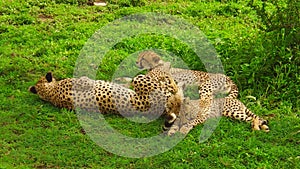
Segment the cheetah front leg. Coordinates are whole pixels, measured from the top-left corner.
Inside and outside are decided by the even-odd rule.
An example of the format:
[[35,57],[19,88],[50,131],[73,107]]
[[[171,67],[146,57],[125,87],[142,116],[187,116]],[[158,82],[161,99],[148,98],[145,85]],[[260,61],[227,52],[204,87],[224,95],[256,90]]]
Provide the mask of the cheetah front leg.
[[179,116],[175,121],[174,123],[168,131],[167,133],[169,136],[175,134],[173,133],[179,132],[183,134],[186,134],[196,126],[205,122],[210,115],[206,112],[208,112],[208,110],[204,110],[199,107],[202,107],[198,104],[202,104],[207,101],[198,102],[200,101],[198,100],[190,100],[189,98],[185,98],[181,108]]
[[209,114],[205,113],[201,111],[199,111],[196,117],[192,120],[184,124],[180,127],[178,129],[179,132],[183,134],[186,134],[196,126],[200,124],[202,124],[209,118]]
[[131,84],[131,83],[133,79],[129,77],[118,77],[120,78],[115,78],[113,82],[114,82],[120,85],[121,86],[125,87],[126,88],[130,88]]

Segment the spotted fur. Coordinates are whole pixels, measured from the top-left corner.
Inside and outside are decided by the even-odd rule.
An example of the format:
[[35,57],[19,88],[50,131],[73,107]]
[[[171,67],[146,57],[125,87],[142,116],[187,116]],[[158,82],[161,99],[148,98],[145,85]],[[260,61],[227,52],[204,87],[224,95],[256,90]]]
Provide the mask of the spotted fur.
[[[243,121],[247,121],[252,120],[252,129],[258,130],[262,127],[266,131],[268,131],[268,127],[263,125],[266,125],[266,121],[260,118],[254,114],[248,109],[240,101],[236,99],[238,95],[238,88],[234,83],[228,76],[221,74],[214,74],[201,71],[189,70],[185,69],[173,68],[171,67],[169,62],[162,61],[159,55],[152,51],[146,51],[139,54],[136,64],[139,68],[144,69],[148,69],[150,74],[155,70],[163,70],[168,72],[177,83],[181,83],[184,85],[197,85],[199,88],[199,100],[189,103],[185,102],[182,106],[186,108],[190,106],[195,108],[194,109],[188,110],[182,109],[181,111],[188,113],[196,112],[194,110],[199,110],[197,114],[198,116],[193,119],[195,120],[189,120],[189,123],[185,125],[184,130],[190,130],[194,126],[205,121],[207,117],[215,113],[210,113],[215,111],[211,105],[220,107],[224,105],[224,112],[221,114],[224,116]],[[226,98],[216,98],[216,95],[221,94],[227,94]],[[165,126],[167,128],[171,126]]]
[[[41,99],[49,102],[58,107],[73,110],[77,108],[104,113],[112,113],[126,115],[145,115],[164,114],[172,116],[174,113],[173,107],[168,107],[168,105],[177,104],[174,102],[181,102],[181,97],[177,95],[177,86],[168,86],[163,82],[159,83],[146,76],[142,75],[137,77],[133,80],[136,92],[135,91],[117,84],[100,80],[92,80],[87,77],[75,78],[69,78],[57,81],[53,77],[52,73],[48,72],[46,76],[41,77],[35,86],[30,86],[29,91],[38,95]],[[170,80],[171,85],[176,83],[171,78],[165,77],[161,77]],[[175,103],[169,103],[169,100]],[[163,72],[161,75],[164,76]]]
[[[172,135],[177,132],[181,133],[186,134],[194,127],[200,124],[203,124],[207,119],[212,118],[223,116],[232,117],[230,118],[237,119],[247,122],[251,122],[251,126],[253,130],[262,130],[266,132],[269,132],[268,122],[256,115],[247,108],[242,102],[237,99],[229,98],[219,98],[210,100],[210,101],[202,102],[199,100],[189,100],[187,97],[183,102],[180,113],[178,117],[170,128],[167,132],[168,135]],[[207,104],[207,102],[210,102],[211,104],[208,109],[201,109],[201,104]]]

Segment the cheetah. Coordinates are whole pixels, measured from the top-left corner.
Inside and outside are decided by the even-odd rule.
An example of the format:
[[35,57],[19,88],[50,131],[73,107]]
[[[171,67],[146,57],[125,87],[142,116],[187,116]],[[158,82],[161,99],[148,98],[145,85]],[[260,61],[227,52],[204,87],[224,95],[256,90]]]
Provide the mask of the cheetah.
[[207,110],[201,109],[201,104],[206,104],[207,102],[201,102],[199,99],[195,100],[191,100],[187,97],[185,97],[182,102],[180,114],[179,114],[177,119],[173,122],[172,126],[166,130],[166,134],[170,136],[178,132],[183,134],[187,134],[191,129],[198,125],[203,123],[210,118],[214,118],[222,116],[226,116],[241,120],[241,121],[250,122],[253,130],[262,130],[269,133],[268,121],[263,119],[256,115],[247,108],[242,102],[237,99],[229,98],[221,98],[211,99],[209,102],[211,102],[211,106]]
[[227,76],[223,74],[216,74],[193,70],[174,68],[171,67],[169,62],[165,62],[161,59],[159,55],[152,51],[145,51],[140,53],[137,59],[136,63],[137,67],[141,69],[145,69],[151,71],[157,69],[166,71],[169,67],[168,71],[172,77],[177,83],[182,82],[186,85],[195,85],[199,86],[199,91],[200,97],[209,97],[213,95],[221,93],[229,95],[225,97],[233,98],[237,98],[238,94],[238,88],[236,84]]
[[[183,107],[191,106],[194,107],[198,107],[190,110],[191,111],[182,109],[181,111],[186,112],[196,112],[193,110],[199,110],[197,115],[201,115],[201,117],[197,117],[189,123],[184,126],[190,128],[196,125],[205,121],[206,117],[210,117],[211,112],[215,112],[211,106],[217,105],[221,108],[223,108],[219,106],[224,106],[224,111],[221,115],[235,119],[244,121],[248,121],[252,120],[252,128],[259,131],[260,127],[265,131],[269,131],[265,120],[261,119],[253,113],[241,102],[237,99],[238,93],[238,89],[236,85],[228,76],[221,74],[214,74],[200,71],[183,69],[175,68],[171,68],[170,63],[162,61],[159,55],[152,51],[146,51],[139,54],[136,64],[140,69],[146,69],[150,72],[156,70],[160,70],[168,71],[172,78],[177,82],[179,86],[196,85],[199,87],[199,100],[195,101],[194,100],[190,103],[184,102]],[[229,94],[224,98],[215,98],[218,93]],[[165,123],[164,130],[166,130],[172,126],[172,124],[166,125]],[[208,114],[210,116],[205,116],[204,114]]]
[[[87,77],[73,78],[69,78],[58,81],[54,78],[52,73],[50,72],[45,76],[41,77],[35,85],[28,88],[30,92],[38,95],[42,100],[47,101],[58,107],[73,110],[78,108],[89,111],[100,112],[104,114],[108,113],[121,114],[126,116],[139,115],[148,116],[164,114],[168,120],[174,121],[179,112],[176,106],[180,106],[181,99],[181,95],[177,95],[178,88],[177,87],[170,77],[160,77],[156,80],[164,79],[168,79],[169,85],[165,82],[157,83],[152,81],[150,77],[142,75],[134,78],[133,82],[138,90],[137,92],[128,88],[126,88],[118,84],[101,80],[92,80]],[[165,75],[163,72],[161,76]],[[165,107],[169,105],[171,107]]]

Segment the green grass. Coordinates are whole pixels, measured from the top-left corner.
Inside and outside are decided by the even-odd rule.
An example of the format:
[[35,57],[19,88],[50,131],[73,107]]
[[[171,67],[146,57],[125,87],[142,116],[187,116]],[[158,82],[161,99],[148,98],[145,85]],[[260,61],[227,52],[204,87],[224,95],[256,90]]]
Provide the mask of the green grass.
[[[274,14],[276,8],[270,4],[267,9],[271,24],[261,17],[263,3],[259,1],[251,5],[247,0],[237,3],[229,1],[194,2],[190,1],[171,1],[167,2],[159,1],[150,2],[146,1],[110,1],[106,7],[87,6],[84,1],[73,1],[69,0],[51,1],[42,0],[14,1],[5,0],[0,3],[0,95],[1,102],[0,109],[0,168],[167,168],[300,168],[300,129],[299,108],[300,82],[299,67],[300,63],[299,44],[296,37],[300,33],[297,17],[294,17],[295,25],[284,22],[282,26]],[[249,124],[228,119],[222,118],[217,128],[211,137],[204,143],[198,143],[202,126],[196,127],[177,145],[172,149],[164,153],[152,157],[140,158],[131,158],[121,157],[104,150],[93,142],[83,131],[75,113],[63,109],[59,109],[31,94],[27,91],[28,87],[35,84],[39,77],[51,70],[58,79],[72,77],[77,58],[86,41],[99,29],[110,22],[127,15],[142,12],[162,12],[183,18],[200,29],[206,35],[221,57],[225,71],[237,84],[240,90],[240,99],[255,113],[269,120],[270,132],[266,133],[256,131],[252,131]],[[97,79],[111,79],[117,67],[127,55],[148,48],[157,48],[174,54],[183,59],[190,68],[202,70],[203,64],[194,60],[195,54],[183,44],[173,39],[155,35],[145,35],[126,39],[114,46],[104,59],[104,64],[98,66]],[[115,115],[106,115],[106,120],[122,133],[134,137],[147,137],[160,133],[162,119],[143,125],[134,123]],[[256,100],[245,97],[254,96]],[[289,16],[294,10],[289,10]]]

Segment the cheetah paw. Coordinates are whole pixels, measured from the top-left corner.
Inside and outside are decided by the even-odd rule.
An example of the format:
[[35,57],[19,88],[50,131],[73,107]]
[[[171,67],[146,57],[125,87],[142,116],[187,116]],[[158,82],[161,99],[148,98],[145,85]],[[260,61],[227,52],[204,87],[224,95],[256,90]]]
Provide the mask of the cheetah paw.
[[183,125],[179,130],[180,133],[184,134],[188,134],[188,132],[194,127],[191,125]]
[[167,135],[170,136],[174,135],[179,129],[179,127],[177,126],[173,126],[167,131]]
[[262,130],[266,132],[269,132],[270,131],[268,125],[267,127],[268,122],[266,120],[258,119],[254,119],[252,122],[252,126],[253,130]]

